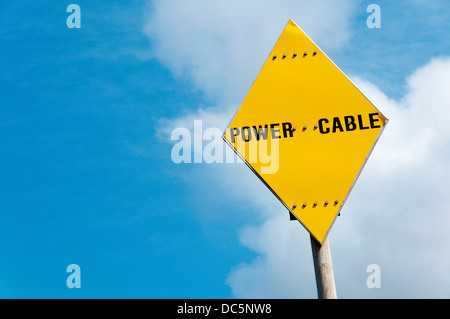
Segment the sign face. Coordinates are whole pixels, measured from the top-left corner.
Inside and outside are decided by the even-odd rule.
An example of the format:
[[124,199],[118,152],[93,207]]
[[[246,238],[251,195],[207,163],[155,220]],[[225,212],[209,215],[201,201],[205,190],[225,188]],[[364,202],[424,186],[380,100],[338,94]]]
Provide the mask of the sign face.
[[376,142],[388,121],[322,51],[294,22],[290,20],[240,107],[224,133],[223,138],[284,205],[318,242],[322,243],[325,239]]

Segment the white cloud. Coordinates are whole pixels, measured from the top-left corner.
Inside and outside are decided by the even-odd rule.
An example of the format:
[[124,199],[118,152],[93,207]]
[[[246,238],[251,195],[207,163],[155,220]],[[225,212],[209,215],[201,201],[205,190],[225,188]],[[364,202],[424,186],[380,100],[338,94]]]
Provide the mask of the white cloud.
[[[355,298],[428,298],[448,298],[450,294],[450,277],[446,275],[450,262],[445,253],[450,244],[450,206],[447,201],[450,196],[450,170],[448,163],[450,144],[450,57],[441,57],[416,70],[406,81],[409,90],[399,102],[390,99],[374,85],[357,77],[351,77],[364,94],[388,117],[390,121],[330,234],[330,242],[337,286],[338,297]],[[218,105],[213,108],[194,111],[189,115],[166,121],[165,127],[190,127],[195,119],[202,119],[209,125],[224,128],[236,109],[233,104],[240,102],[288,19],[292,18],[320,45],[333,38],[330,48],[344,42],[349,36],[348,22],[352,15],[353,6],[347,1],[335,8],[333,1],[310,2],[302,1],[285,1],[281,4],[265,1],[246,1],[162,0],[154,2],[145,31],[153,42],[155,56],[177,74],[190,78],[196,87],[218,99]],[[228,196],[248,201],[264,219],[262,224],[241,229],[240,242],[259,255],[254,261],[240,264],[230,271],[227,281],[236,297],[250,298],[267,297],[297,297],[312,298],[316,297],[308,233],[299,225],[289,221],[287,213],[245,166],[221,165],[209,172],[221,178],[208,177],[208,181],[221,180],[215,187]],[[381,268],[381,289],[369,289],[366,285],[366,266],[377,263]],[[247,190],[245,197],[234,187],[226,187],[237,181]]]
[[346,42],[349,36],[349,26],[356,2],[352,1],[340,1],[338,6],[334,0],[308,1],[291,0],[279,1],[257,0],[230,0],[226,1],[196,0],[156,0],[151,2],[148,19],[144,29],[145,34],[152,40],[153,52],[155,57],[166,65],[178,76],[185,76],[192,80],[195,86],[215,98],[236,103],[243,97],[289,19],[292,18],[297,24],[326,49],[338,47]]
[[[446,123],[450,116],[450,91],[446,88],[450,83],[450,58],[439,58],[432,61],[415,72],[407,81],[409,91],[400,102],[391,100],[372,84],[353,76],[353,80],[366,96],[390,119],[389,123],[330,234],[330,242],[335,271],[338,296],[348,298],[447,298],[450,294],[450,279],[447,274],[450,261],[444,252],[450,244],[450,205],[446,201],[450,196],[450,170],[448,164],[450,141],[450,131]],[[296,223],[288,222],[286,215],[272,207],[274,214],[266,213],[266,220],[262,225],[249,227],[241,232],[240,242],[260,256],[251,263],[241,264],[231,271],[227,282],[231,287],[235,296],[243,298],[315,298],[314,274],[308,237],[305,230]],[[369,289],[366,285],[367,276],[366,269],[369,264],[379,264],[382,272],[382,285],[380,289]]]
[[[346,269],[342,269],[342,278],[351,279],[351,274],[371,263],[378,263],[384,273],[384,286],[378,291],[369,293],[364,285],[359,287],[360,293],[366,296],[376,295],[386,297],[423,298],[447,298],[450,294],[450,281],[446,275],[446,270],[450,264],[447,257],[442,252],[450,243],[450,207],[446,201],[450,194],[450,170],[448,166],[450,139],[450,131],[446,123],[450,117],[450,92],[447,88],[450,83],[450,57],[435,58],[425,66],[418,69],[407,80],[408,92],[399,103],[388,99],[374,86],[360,80],[354,80],[365,94],[390,118],[390,122],[350,197],[341,217],[342,224],[336,226],[334,233],[336,240],[348,243],[343,247],[336,247],[336,253],[348,257],[341,260],[346,263]],[[350,280],[341,283],[345,287]]]
[[[388,117],[390,121],[332,230],[330,236],[337,288],[340,297],[353,298],[431,298],[448,297],[450,293],[450,278],[446,275],[450,262],[444,252],[450,244],[450,206],[447,201],[450,196],[450,169],[448,165],[450,141],[450,131],[446,122],[450,117],[450,92],[445,85],[450,83],[450,58],[439,58],[417,70],[407,81],[409,90],[402,100],[397,102],[388,98],[374,85],[356,77],[351,78],[366,96]],[[253,262],[236,266],[230,273],[227,281],[236,297],[245,298],[316,298],[308,234],[299,224],[289,221],[285,210],[251,173],[247,168],[224,165],[215,171],[220,182],[216,187],[232,198],[249,201],[266,220],[260,225],[242,229],[240,236],[241,243],[259,255]],[[379,264],[382,271],[382,289],[369,289],[366,285],[366,267],[370,264]],[[174,121],[178,125],[191,122],[195,118],[214,118],[218,114],[202,110],[188,117],[179,118]],[[228,187],[238,180],[241,188],[248,190],[244,195],[234,187]],[[217,119],[207,121],[218,123]]]
[[[415,72],[408,80],[409,91],[399,103],[391,100],[372,84],[357,78],[352,79],[366,96],[385,114],[389,117],[390,121],[329,236],[335,271],[338,297],[353,298],[447,298],[450,294],[450,279],[447,275],[450,261],[445,253],[450,244],[450,206],[447,200],[450,196],[450,170],[448,163],[450,144],[450,131],[446,123],[450,117],[450,92],[447,88],[450,83],[450,58],[439,58],[432,61]],[[236,297],[249,298],[253,296],[281,298],[295,297],[315,298],[315,286],[310,282],[313,277],[311,253],[307,236],[298,236],[300,225],[291,226],[283,214],[269,218],[263,225],[249,228],[241,233],[241,243],[260,255],[253,263],[241,265],[231,271],[228,281]],[[369,289],[366,285],[366,267],[371,264],[381,265],[381,289]]]
[[308,233],[296,222],[290,222],[286,213],[281,209],[272,211],[272,215],[262,225],[246,227],[240,234],[241,243],[260,255],[250,263],[243,263],[232,269],[227,279],[227,284],[231,287],[233,295],[242,298],[316,298],[313,264]]

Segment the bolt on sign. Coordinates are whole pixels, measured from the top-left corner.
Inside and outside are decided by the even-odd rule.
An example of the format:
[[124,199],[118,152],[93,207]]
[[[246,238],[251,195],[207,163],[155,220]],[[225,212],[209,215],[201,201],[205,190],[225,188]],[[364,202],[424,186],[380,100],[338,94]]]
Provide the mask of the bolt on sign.
[[292,219],[297,219],[319,243],[323,243],[388,120],[356,87],[343,73],[291,19],[285,28],[244,100],[223,135],[223,139],[241,158],[289,211]]

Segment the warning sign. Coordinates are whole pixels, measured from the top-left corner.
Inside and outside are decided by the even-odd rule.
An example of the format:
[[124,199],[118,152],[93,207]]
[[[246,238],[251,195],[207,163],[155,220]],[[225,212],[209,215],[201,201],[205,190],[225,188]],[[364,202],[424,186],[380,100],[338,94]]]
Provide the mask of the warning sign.
[[249,92],[225,131],[223,138],[227,142],[293,215],[311,234],[320,244],[325,239],[376,142],[388,120],[356,87],[343,73],[294,22],[290,20],[264,65]]

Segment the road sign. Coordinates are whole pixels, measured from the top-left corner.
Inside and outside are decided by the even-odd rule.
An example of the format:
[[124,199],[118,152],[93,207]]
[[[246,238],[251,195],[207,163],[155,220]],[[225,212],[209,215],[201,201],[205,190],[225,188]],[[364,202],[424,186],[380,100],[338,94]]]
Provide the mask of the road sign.
[[356,87],[343,73],[291,19],[284,30],[240,107],[224,133],[223,138],[284,205],[289,211],[311,234],[319,243],[323,243],[388,120]]

